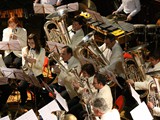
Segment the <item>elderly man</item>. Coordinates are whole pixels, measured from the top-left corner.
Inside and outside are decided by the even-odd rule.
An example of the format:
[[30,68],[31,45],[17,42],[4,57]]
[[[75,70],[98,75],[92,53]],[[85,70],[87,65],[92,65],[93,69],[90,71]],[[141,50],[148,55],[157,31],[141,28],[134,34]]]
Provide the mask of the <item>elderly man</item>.
[[93,102],[93,107],[94,115],[100,118],[96,118],[96,120],[99,120],[97,119],[102,120],[120,120],[120,115],[117,109],[110,109],[108,108],[108,104],[106,104],[106,100],[103,98],[96,98]]

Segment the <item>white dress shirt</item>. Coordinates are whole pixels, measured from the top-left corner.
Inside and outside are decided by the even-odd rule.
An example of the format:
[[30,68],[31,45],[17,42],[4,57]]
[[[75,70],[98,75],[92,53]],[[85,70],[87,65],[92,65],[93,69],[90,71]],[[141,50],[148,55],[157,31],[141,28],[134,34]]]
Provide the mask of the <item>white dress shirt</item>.
[[24,57],[25,55],[32,56],[32,58],[36,59],[36,62],[32,64],[32,68],[31,66],[33,72],[35,76],[40,76],[38,75],[42,74],[43,70],[42,72],[45,57],[45,49],[43,48],[40,49],[40,53],[38,54],[36,54],[35,50],[29,50],[27,53],[27,47],[24,47],[22,50],[22,64],[24,67],[25,61]]
[[54,5],[58,2],[61,2],[63,0],[41,0],[41,2],[39,3],[44,4],[49,4]]
[[117,109],[113,109],[106,112],[106,113],[101,116],[100,120],[120,120],[120,115]]
[[107,85],[106,84],[103,88],[99,89],[99,92],[97,92],[94,98],[94,99],[99,98],[104,98],[107,104],[109,110],[111,110],[113,106],[113,99],[110,87]]
[[108,69],[109,70],[113,72],[117,69],[116,67],[116,63],[120,62],[118,61],[123,62],[124,60],[123,55],[123,51],[119,43],[118,44],[118,40],[112,48],[112,55],[111,53],[110,62],[109,60],[110,64],[104,67],[99,70],[100,72],[100,73],[104,74],[107,73]]
[[[21,48],[25,47],[27,44],[27,33],[26,29],[18,27],[16,29],[16,33],[15,31],[14,35],[17,36],[17,41],[18,39],[21,47]],[[14,33],[13,32],[11,28],[9,26],[7,29],[6,27],[3,31],[3,36],[2,41],[9,41],[13,39],[10,39],[10,35]],[[13,52],[17,57],[21,57],[21,51],[13,51]],[[5,56],[6,56],[12,52],[10,51],[5,51]]]
[[68,64],[64,63],[64,61],[61,61],[61,62],[68,71],[67,73],[61,69],[61,71],[59,75],[58,76],[58,81],[59,85],[64,86],[65,86],[66,89],[71,99],[75,97],[76,95],[77,97],[77,93],[74,89],[73,84],[72,86],[73,81],[77,80],[77,79],[73,73],[71,71],[73,68],[76,69],[78,74],[80,73],[81,69],[81,65],[78,59],[77,59],[73,56],[68,60]]
[[71,24],[68,28],[69,34],[71,40],[71,44],[69,44],[70,47],[74,49],[75,49],[75,48],[81,41],[84,36],[84,32],[82,28],[76,31],[74,32],[76,33],[72,32],[72,26]]
[[122,4],[120,6],[117,10],[117,12],[121,12],[123,10],[126,14],[130,14],[128,15],[132,17],[135,16],[141,9],[140,1],[138,0],[122,0]]

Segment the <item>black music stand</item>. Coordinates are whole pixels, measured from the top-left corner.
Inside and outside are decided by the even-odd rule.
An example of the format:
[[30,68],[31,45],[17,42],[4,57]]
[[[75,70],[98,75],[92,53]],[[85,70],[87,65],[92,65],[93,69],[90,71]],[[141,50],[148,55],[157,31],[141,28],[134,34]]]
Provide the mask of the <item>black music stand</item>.
[[20,40],[13,40],[9,41],[1,41],[0,44],[0,50],[4,50],[15,51],[21,51],[21,47],[19,41]]
[[[2,73],[4,76],[4,77],[14,79],[27,81],[27,82],[32,84],[37,87],[41,88],[41,85],[34,75],[28,75],[22,70],[14,68],[6,68],[2,67],[0,68]],[[17,101],[18,103],[18,108],[15,114],[14,118],[16,118],[17,115],[20,108],[19,101]],[[17,83],[16,85],[18,86]],[[36,105],[36,102],[35,103]]]

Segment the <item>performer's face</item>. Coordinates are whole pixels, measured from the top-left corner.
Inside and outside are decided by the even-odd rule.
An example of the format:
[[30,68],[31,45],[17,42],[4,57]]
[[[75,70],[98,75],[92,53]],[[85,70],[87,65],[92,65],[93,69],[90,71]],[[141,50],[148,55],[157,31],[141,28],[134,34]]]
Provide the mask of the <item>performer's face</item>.
[[159,62],[160,62],[159,58],[158,60],[157,60],[152,57],[150,57],[149,60],[153,66],[154,65],[155,65]]
[[86,71],[82,71],[82,76],[86,78],[89,78],[90,76]]
[[72,29],[75,31],[79,30],[79,29],[83,26],[78,23],[79,22],[74,21],[72,24]]
[[96,77],[95,79],[94,77],[93,85],[95,88],[96,89],[100,89],[99,84]]
[[104,41],[106,45],[108,48],[112,48],[113,46],[113,42],[111,42],[107,37]]
[[67,61],[71,58],[71,54],[67,53],[67,52],[66,48],[65,48],[61,50],[61,56],[64,62],[65,61],[66,62]]
[[33,39],[28,39],[28,44],[30,48],[35,48],[35,43]]
[[14,22],[10,22],[9,25],[9,26],[11,29],[15,29],[17,26],[18,25]]

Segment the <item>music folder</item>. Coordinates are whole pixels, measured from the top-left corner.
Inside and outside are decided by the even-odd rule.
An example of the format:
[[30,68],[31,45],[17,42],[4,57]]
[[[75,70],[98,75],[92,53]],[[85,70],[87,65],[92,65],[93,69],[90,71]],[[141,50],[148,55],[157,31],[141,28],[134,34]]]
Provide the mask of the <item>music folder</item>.
[[50,14],[55,12],[55,9],[53,5],[49,4],[42,4],[34,3],[33,5],[34,13],[37,14]]
[[21,47],[19,41],[20,40],[12,40],[8,41],[1,41],[0,44],[0,50],[4,50],[15,51],[21,51]]

